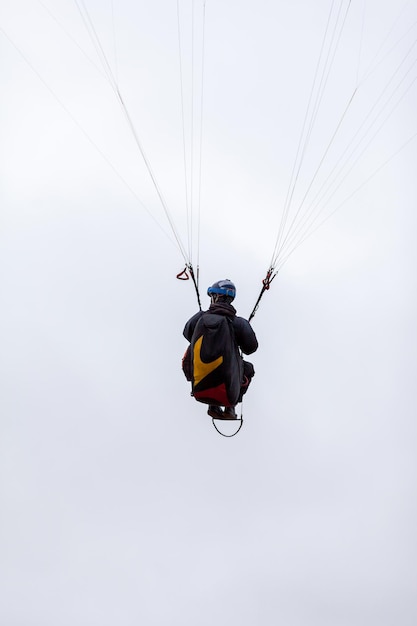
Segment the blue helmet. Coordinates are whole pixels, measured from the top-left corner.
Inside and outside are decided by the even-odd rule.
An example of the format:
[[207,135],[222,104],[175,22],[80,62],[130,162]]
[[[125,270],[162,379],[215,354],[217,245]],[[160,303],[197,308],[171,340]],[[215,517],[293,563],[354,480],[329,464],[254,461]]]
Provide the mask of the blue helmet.
[[236,294],[236,288],[233,282],[230,281],[230,279],[225,279],[214,283],[213,285],[209,287],[207,291],[207,295],[211,296],[217,294],[222,296],[226,296],[230,302],[235,298]]

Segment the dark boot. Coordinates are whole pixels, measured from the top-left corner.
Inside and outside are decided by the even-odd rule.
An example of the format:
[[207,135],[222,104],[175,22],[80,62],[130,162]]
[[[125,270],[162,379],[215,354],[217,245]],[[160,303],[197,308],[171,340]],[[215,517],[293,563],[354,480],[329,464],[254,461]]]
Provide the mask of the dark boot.
[[223,419],[229,419],[233,420],[234,419],[238,419],[238,417],[236,413],[234,405],[229,407],[225,407],[224,412]]
[[219,406],[209,405],[209,407],[207,411],[208,415],[216,419],[224,419],[224,416],[223,411]]

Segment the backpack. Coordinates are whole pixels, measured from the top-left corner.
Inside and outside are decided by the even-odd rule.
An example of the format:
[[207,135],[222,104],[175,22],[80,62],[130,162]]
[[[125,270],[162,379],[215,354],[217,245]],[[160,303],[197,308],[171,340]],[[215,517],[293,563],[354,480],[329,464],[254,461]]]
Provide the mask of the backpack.
[[192,394],[197,401],[208,404],[220,406],[235,406],[239,398],[243,376],[243,361],[235,341],[233,324],[232,320],[225,316],[211,313],[204,313],[197,322],[191,341],[189,349],[189,355],[191,363],[190,376],[192,387]]

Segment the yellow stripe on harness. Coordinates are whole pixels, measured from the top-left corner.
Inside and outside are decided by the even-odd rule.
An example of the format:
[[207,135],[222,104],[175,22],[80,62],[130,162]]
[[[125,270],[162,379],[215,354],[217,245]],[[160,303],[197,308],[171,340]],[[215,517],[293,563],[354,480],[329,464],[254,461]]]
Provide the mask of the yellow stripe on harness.
[[194,357],[194,385],[196,385],[218,367],[223,363],[223,355],[213,361],[208,363],[203,362],[201,358],[201,351],[203,336],[202,336],[195,342],[193,355]]

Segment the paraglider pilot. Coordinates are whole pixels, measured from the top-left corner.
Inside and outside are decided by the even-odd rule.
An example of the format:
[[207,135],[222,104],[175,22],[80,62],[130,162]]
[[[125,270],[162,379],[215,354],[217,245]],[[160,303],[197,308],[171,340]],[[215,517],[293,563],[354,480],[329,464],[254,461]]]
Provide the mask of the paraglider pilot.
[[208,288],[207,293],[210,297],[211,303],[207,311],[200,311],[187,321],[182,335],[191,343],[183,357],[183,370],[186,377],[192,384],[192,394],[196,400],[208,404],[208,414],[215,419],[237,419],[235,408],[236,404],[241,401],[255,373],[252,363],[243,360],[241,353],[248,355],[256,351],[258,347],[257,338],[249,322],[245,319],[236,315],[236,310],[232,304],[236,294],[236,288],[230,279],[218,281]]

